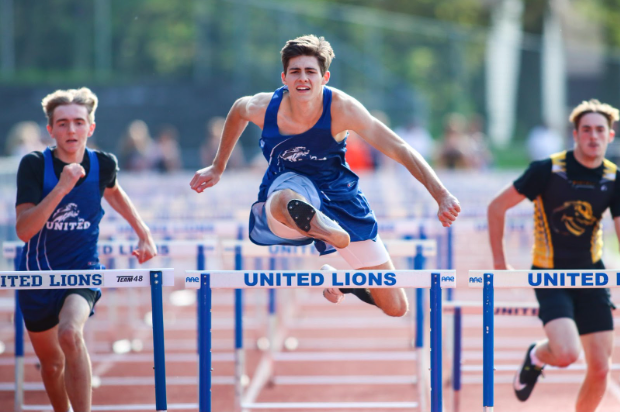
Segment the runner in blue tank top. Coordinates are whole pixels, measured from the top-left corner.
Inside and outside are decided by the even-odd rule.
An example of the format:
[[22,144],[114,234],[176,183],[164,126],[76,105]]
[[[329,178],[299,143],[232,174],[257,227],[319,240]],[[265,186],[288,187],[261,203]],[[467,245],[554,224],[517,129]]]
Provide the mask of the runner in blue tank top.
[[[42,99],[43,108],[48,120],[48,132],[56,142],[56,147],[28,154],[21,161],[17,175],[18,185],[16,208],[16,230],[18,237],[26,243],[21,257],[20,270],[26,271],[100,268],[97,251],[99,223],[103,215],[101,196],[132,225],[140,240],[135,254],[141,264],[156,255],[156,249],[148,228],[141,219],[127,196],[116,181],[116,160],[112,155],[87,149],[85,143],[95,130],[94,116],[98,98],[87,88],[76,90],[59,90]],[[90,360],[83,338],[83,328],[101,294],[100,289],[54,289],[48,290],[19,291],[19,302],[32,345],[40,363],[43,383],[55,412],[84,411],[91,411],[91,369]]]
[[[314,242],[321,254],[337,251],[353,269],[395,269],[378,233],[375,216],[358,185],[358,179],[345,162],[346,142],[349,129],[354,131],[373,146],[406,167],[427,189],[438,203],[438,218],[446,228],[454,222],[460,211],[458,200],[447,191],[431,168],[418,153],[372,115],[355,99],[341,91],[326,86],[330,78],[329,66],[334,56],[331,46],[325,39],[310,35],[288,41],[281,52],[284,71],[281,76],[284,86],[273,93],[263,93],[238,99],[228,114],[219,148],[212,166],[197,171],[189,186],[199,194],[219,181],[236,142],[250,121],[263,130],[260,146],[269,164],[259,191],[258,200],[250,210],[250,239],[255,243],[263,245],[283,244],[302,245]],[[353,293],[365,302],[376,305],[390,316],[403,316],[407,311],[407,301],[403,289],[326,289],[323,296],[335,303],[341,302],[344,293]]]

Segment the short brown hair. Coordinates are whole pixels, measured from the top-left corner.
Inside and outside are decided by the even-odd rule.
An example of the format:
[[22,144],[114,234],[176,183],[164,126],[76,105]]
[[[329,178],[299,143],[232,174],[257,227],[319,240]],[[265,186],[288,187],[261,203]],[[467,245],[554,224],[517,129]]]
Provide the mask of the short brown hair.
[[46,96],[42,101],[43,110],[48,120],[48,125],[53,126],[53,117],[54,111],[57,107],[62,105],[77,104],[86,107],[88,114],[88,120],[90,124],[93,124],[95,119],[95,112],[98,105],[98,97],[89,89],[85,87],[78,89],[58,90]]
[[619,110],[607,104],[602,103],[596,99],[591,99],[588,101],[584,101],[573,109],[569,117],[569,121],[574,125],[575,130],[578,129],[580,120],[585,114],[592,113],[598,113],[602,115],[607,119],[610,130],[614,122],[619,120],[620,118]]
[[321,75],[324,75],[328,70],[332,60],[335,56],[334,52],[329,42],[324,39],[324,37],[318,37],[314,35],[305,35],[292,40],[287,41],[281,52],[281,58],[285,74],[287,71],[290,59],[300,56],[313,56],[317,58],[321,71]]

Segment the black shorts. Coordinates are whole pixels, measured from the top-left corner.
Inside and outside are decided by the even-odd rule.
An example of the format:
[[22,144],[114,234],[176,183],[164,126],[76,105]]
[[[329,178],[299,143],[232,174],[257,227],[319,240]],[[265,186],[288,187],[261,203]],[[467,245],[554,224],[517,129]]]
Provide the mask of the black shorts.
[[[615,307],[611,301],[609,288],[569,288],[563,289],[557,288],[535,288],[535,292],[540,307],[538,316],[542,321],[544,325],[553,320],[560,318],[570,318],[574,320],[580,335],[604,331],[610,331],[614,330],[612,311]],[[602,262],[597,262],[595,269],[604,269]],[[532,269],[545,270],[538,267],[532,267]]]
[[75,289],[68,289],[54,301],[50,302],[50,306],[48,310],[43,312],[44,316],[36,318],[31,318],[24,312],[24,322],[27,330],[31,332],[42,332],[51,329],[59,323],[59,314],[67,297],[72,294],[76,294],[82,296],[88,303],[90,307],[90,316],[94,315],[94,307],[101,296],[101,291],[84,288],[79,288]]

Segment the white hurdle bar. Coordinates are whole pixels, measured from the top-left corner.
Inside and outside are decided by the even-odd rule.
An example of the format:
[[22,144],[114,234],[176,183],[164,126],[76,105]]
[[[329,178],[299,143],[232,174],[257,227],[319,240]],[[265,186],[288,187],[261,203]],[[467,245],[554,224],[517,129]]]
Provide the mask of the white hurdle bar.
[[[430,288],[431,292],[431,383],[431,412],[442,412],[441,341],[441,287],[456,287],[456,274],[454,270],[444,271],[425,270],[413,271],[315,271],[283,271],[279,272],[269,271],[186,271],[186,288],[199,289],[202,296],[200,303],[201,322],[199,326],[200,343],[199,356],[199,412],[211,412],[211,383],[212,379],[211,360],[211,305],[212,289],[224,288],[231,289],[268,288],[326,288],[343,286],[357,288]],[[272,403],[268,405],[256,403],[242,404],[242,386],[237,383],[235,394],[235,410],[272,409],[334,409],[348,407],[332,403]],[[406,403],[356,404],[355,408],[366,408],[375,409],[379,407],[401,409],[409,409],[417,406],[416,402]],[[238,353],[242,348],[241,335],[236,334],[236,346]],[[235,380],[241,381],[240,373],[236,371]],[[235,316],[241,316],[239,311]]]
[[[12,271],[0,272],[0,290],[19,290],[86,288],[116,288],[151,287],[153,325],[153,335],[156,400],[155,411],[167,411],[164,338],[162,292],[162,286],[174,286],[174,276],[173,269],[134,269],[132,270],[74,270],[42,271]],[[47,409],[44,405],[24,405],[23,398],[23,318],[17,315],[16,311],[15,323],[20,332],[15,337],[15,354],[16,358],[15,369],[15,411]],[[19,303],[16,295],[16,309],[20,308]],[[123,410],[123,407],[115,407],[115,410]],[[95,406],[92,410],[99,410]]]
[[[242,270],[242,258],[270,258],[269,270],[275,271],[275,258],[298,257],[320,257],[319,253],[313,245],[297,246],[283,245],[259,246],[249,241],[231,240],[223,240],[222,245],[222,256],[229,256],[234,255],[236,270]],[[426,258],[437,256],[437,242],[433,239],[385,239],[384,243],[391,257],[406,257],[410,259],[409,269],[419,270],[424,269]],[[422,362],[423,356],[424,311],[423,306],[424,296],[421,288],[416,288],[416,307],[415,314],[412,310],[412,326],[413,338],[410,343],[415,347],[418,367],[417,379],[421,408],[426,409],[425,373]],[[268,321],[268,333],[269,349],[267,353],[268,371],[266,378],[272,385],[277,382],[273,374],[273,367],[275,339],[277,325],[275,289],[270,287],[268,303],[269,314]],[[235,318],[240,319],[242,315],[242,297],[243,293],[240,289],[235,291],[235,305],[237,313]],[[238,355],[237,372],[239,376],[245,376],[245,361],[244,352],[237,350]],[[243,334],[236,322],[236,334],[241,341]],[[263,384],[253,380],[253,386],[250,391],[255,390]],[[328,259],[331,255],[324,255],[323,258]]]
[[483,288],[483,411],[493,412],[494,402],[494,312],[495,308],[494,299],[494,288],[605,288],[620,287],[620,270],[579,269],[575,270],[555,269],[537,269],[533,270],[470,270],[468,280],[469,288]]

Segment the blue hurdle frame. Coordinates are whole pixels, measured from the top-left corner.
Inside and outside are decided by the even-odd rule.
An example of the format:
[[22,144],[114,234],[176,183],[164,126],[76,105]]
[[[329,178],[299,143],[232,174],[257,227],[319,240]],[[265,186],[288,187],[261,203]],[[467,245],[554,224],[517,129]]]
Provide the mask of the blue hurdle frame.
[[[211,277],[209,273],[202,273],[199,292],[201,298],[199,302],[199,312],[201,317],[198,332],[201,336],[199,340],[199,412],[212,412],[212,394],[211,390],[212,378],[212,349],[211,345],[212,311],[212,300]],[[432,273],[432,281],[430,291],[430,328],[431,355],[430,364],[431,378],[430,382],[431,390],[431,412],[443,412],[442,391],[442,292],[440,280],[440,273]],[[242,332],[235,332],[235,343],[236,349],[241,349],[243,345],[242,340]],[[237,323],[242,330],[240,313],[236,311]],[[234,291],[242,292],[241,288]]]
[[493,277],[493,273],[485,273],[483,279],[484,283],[483,290],[483,409],[486,411],[492,411],[494,406],[494,351],[494,298]]
[[[162,275],[162,271],[150,271],[151,298],[152,310],[153,336],[155,392],[155,411],[167,411],[167,397],[165,363],[164,324],[163,320]],[[14,412],[22,412],[24,404],[23,393],[23,370],[24,348],[24,326],[23,315],[19,306],[18,291],[15,289],[15,315],[14,319],[15,341],[15,379]],[[17,247],[14,262],[15,270],[19,270],[19,264],[23,248]]]

